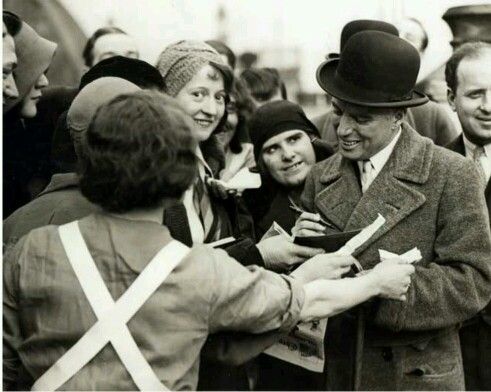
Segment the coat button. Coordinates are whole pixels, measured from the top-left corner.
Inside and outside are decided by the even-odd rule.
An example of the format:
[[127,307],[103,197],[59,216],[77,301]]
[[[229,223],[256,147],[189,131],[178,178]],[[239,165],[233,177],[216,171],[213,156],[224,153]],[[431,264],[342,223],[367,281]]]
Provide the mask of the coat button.
[[382,349],[382,358],[387,362],[391,361],[393,358],[393,353],[391,348],[389,347],[385,347],[383,348]]

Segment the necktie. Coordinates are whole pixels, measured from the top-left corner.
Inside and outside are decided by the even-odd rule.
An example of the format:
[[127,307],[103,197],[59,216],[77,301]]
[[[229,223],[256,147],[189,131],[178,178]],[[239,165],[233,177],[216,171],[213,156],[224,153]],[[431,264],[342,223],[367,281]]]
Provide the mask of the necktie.
[[486,158],[485,152],[483,146],[476,146],[473,153],[473,159],[475,163],[482,180],[484,184],[486,184],[488,180],[484,166],[484,161]]
[[371,161],[369,160],[364,160],[362,165],[363,169],[362,168],[361,178],[362,192],[365,193],[368,188],[373,181],[374,179],[374,174],[375,174],[373,165]]

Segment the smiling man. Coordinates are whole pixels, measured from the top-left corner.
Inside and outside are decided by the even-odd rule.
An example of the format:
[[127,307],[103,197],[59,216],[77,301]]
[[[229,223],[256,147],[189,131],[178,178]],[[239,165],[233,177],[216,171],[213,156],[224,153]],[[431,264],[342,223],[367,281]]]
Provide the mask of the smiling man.
[[[368,226],[380,213],[387,221],[354,255],[365,269],[370,269],[380,262],[379,250],[402,254],[417,246],[423,258],[418,262],[406,302],[397,303],[384,300],[373,302],[354,315],[340,315],[346,325],[355,323],[357,334],[353,336],[346,335],[338,346],[328,350],[328,389],[389,390],[460,390],[465,388],[458,333],[458,324],[478,313],[488,302],[491,295],[491,236],[481,180],[472,162],[438,146],[402,121],[406,108],[424,104],[428,99],[413,90],[421,62],[416,49],[399,37],[379,31],[362,31],[351,36],[338,59],[325,61],[317,70],[317,79],[321,87],[334,97],[334,104],[340,118],[337,132],[341,146],[336,154],[313,167],[306,181],[302,202],[305,209],[319,214],[338,231],[348,231]],[[317,234],[317,222],[308,219],[309,215],[303,214],[296,224],[297,235]],[[347,360],[343,356],[346,344],[354,338],[359,339],[353,356]],[[336,324],[336,319],[331,318],[327,328]]]
[[[485,194],[488,210],[491,210],[491,63],[491,44],[480,42],[466,43],[456,50],[447,63],[445,72],[448,89],[448,101],[453,110],[457,113],[464,132],[446,147],[460,154],[472,159],[475,163],[485,186]],[[465,322],[460,334],[465,376],[466,390],[491,390],[491,375],[489,371],[491,364],[491,303],[486,308],[475,317]]]

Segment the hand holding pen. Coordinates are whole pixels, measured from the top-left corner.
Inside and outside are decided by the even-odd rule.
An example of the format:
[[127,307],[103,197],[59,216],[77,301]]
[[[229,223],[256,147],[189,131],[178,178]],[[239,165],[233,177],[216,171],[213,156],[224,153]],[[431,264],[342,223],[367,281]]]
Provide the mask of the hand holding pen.
[[306,211],[301,208],[291,200],[290,202],[289,208],[296,212],[300,214],[292,231],[293,236],[312,236],[323,235],[326,231],[326,227],[336,229],[333,225],[324,219],[317,213],[310,213]]
[[319,214],[306,212],[304,210],[297,219],[295,225],[292,229],[292,234],[295,236],[316,236],[325,235],[327,231],[327,227],[334,228],[331,224],[321,218]]

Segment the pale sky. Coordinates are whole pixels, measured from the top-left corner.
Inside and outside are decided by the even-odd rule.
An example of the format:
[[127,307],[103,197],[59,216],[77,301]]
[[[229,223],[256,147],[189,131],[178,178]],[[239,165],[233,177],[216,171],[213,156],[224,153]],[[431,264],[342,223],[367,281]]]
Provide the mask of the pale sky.
[[[327,52],[338,51],[340,32],[345,23],[351,20],[363,18],[384,20],[396,24],[404,15],[418,18],[427,29],[430,39],[426,57],[423,61],[423,69],[430,69],[446,61],[451,52],[450,44],[451,34],[449,26],[440,18],[449,7],[476,3],[469,0],[347,0],[333,2],[326,0],[127,0],[60,0],[69,10],[88,36],[98,28],[109,23],[119,26],[135,37],[138,42],[144,60],[154,63],[161,50],[168,44],[181,39],[213,39],[218,32],[216,20],[219,5],[225,9],[227,18],[222,28],[227,32],[229,46],[238,53],[248,50],[263,50],[269,54],[268,61],[278,61],[300,65],[301,82],[304,89],[310,92],[321,91],[315,80],[315,70]],[[279,58],[273,48],[286,48],[284,56]],[[491,3],[491,1],[482,1],[478,3]],[[259,64],[275,66],[277,64]]]

